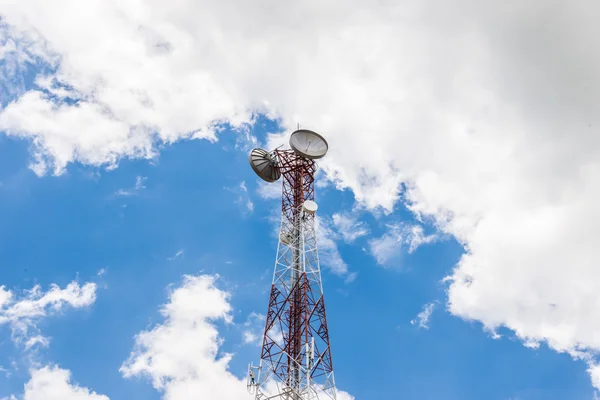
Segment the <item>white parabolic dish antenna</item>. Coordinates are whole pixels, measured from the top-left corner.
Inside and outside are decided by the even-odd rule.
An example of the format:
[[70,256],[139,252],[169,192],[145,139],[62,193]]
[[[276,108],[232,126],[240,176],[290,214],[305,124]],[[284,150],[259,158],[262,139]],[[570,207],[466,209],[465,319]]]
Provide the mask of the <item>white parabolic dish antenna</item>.
[[290,138],[290,145],[294,152],[301,156],[310,159],[318,159],[324,157],[328,150],[328,143],[322,136],[315,132],[303,129],[301,130],[297,130],[293,132]]
[[314,215],[318,208],[318,207],[317,203],[311,200],[306,200],[303,204],[303,208],[305,212],[312,215],[313,213]]
[[250,152],[249,157],[249,162],[252,168],[257,175],[262,179],[268,182],[274,182],[279,179],[281,174],[276,162],[270,154],[266,150],[259,148],[255,148]]

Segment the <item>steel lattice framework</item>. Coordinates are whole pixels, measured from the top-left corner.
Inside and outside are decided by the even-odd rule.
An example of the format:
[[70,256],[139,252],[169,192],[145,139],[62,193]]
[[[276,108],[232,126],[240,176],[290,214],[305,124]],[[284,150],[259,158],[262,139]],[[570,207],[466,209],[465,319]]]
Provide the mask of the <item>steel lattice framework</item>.
[[257,371],[257,379],[253,384],[249,382],[249,388],[257,400],[278,399],[293,400],[336,399],[336,393],[330,343],[322,284],[315,227],[315,214],[303,210],[304,201],[314,200],[314,175],[317,167],[314,161],[303,157],[290,150],[275,150],[273,154],[282,177],[282,218],[278,246],[262,348],[260,367],[251,367],[250,374],[254,376],[253,369]]

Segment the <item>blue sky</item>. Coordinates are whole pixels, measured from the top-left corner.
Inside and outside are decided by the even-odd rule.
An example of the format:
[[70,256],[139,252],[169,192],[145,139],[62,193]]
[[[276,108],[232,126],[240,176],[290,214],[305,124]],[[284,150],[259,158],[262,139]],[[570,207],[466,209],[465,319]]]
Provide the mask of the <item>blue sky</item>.
[[152,0],[90,1],[0,0],[0,371],[0,400],[237,399],[246,397],[244,378],[248,362],[258,362],[260,337],[275,256],[279,209],[278,188],[260,182],[247,163],[250,148],[283,145],[298,123],[327,137],[330,148],[318,171],[316,200],[319,204],[319,244],[339,399],[533,400],[598,399],[600,387],[600,271],[597,266],[600,237],[600,136],[596,131],[600,123],[600,60],[592,50],[600,46],[599,6],[580,0],[565,4],[540,0],[479,3],[461,0],[450,5],[433,0],[380,2],[306,0],[293,6],[270,1]]
[[[235,353],[230,370],[242,377],[248,361],[258,361],[259,347],[242,343],[243,324],[251,312],[265,313],[276,244],[269,216],[279,207],[276,200],[263,199],[258,195],[259,183],[249,167],[245,149],[236,148],[237,133],[226,130],[216,143],[201,140],[183,141],[164,148],[155,161],[123,161],[113,172],[74,164],[62,176],[37,178],[28,168],[28,142],[1,137],[0,146],[0,195],[2,284],[11,289],[27,289],[38,283],[45,289],[53,283],[63,286],[74,280],[98,283],[97,302],[83,310],[70,310],[42,321],[40,330],[52,339],[49,347],[35,353],[40,363],[55,363],[72,371],[75,382],[115,399],[160,399],[160,395],[143,379],[124,379],[118,370],[133,348],[133,335],[162,320],[157,310],[168,298],[167,286],[181,284],[182,274],[220,274],[218,286],[232,293],[234,325],[218,325],[224,341],[221,351]],[[420,247],[411,255],[404,248],[384,269],[367,250],[369,239],[381,237],[389,223],[418,224],[400,204],[392,213],[376,216],[355,210],[356,216],[368,226],[370,233],[349,245],[337,239],[338,250],[356,279],[350,283],[325,269],[324,278],[337,384],[358,399],[391,398],[422,399],[569,399],[592,398],[592,388],[584,365],[544,348],[529,350],[508,334],[496,341],[477,323],[463,321],[445,312],[446,284],[440,281],[450,273],[463,251],[451,237]],[[28,378],[28,357],[10,341],[10,329],[3,325],[0,364],[11,371],[9,376],[0,376],[0,397],[20,393]],[[330,186],[316,189],[323,218],[342,211],[353,212],[353,194]],[[410,323],[427,303],[436,303],[426,330]],[[251,130],[261,140],[274,125],[261,119]],[[251,213],[247,208],[248,199],[255,205]],[[239,187],[245,181],[247,193]],[[143,184],[135,188],[139,176]]]

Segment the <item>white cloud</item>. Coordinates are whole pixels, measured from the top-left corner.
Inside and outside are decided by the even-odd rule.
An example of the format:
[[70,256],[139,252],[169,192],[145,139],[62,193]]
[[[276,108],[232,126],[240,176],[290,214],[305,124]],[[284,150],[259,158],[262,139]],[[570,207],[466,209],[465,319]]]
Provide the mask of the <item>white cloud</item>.
[[253,115],[250,119],[247,124],[241,124],[237,130],[238,136],[237,136],[235,148],[241,151],[248,152],[253,148],[258,147],[258,140],[251,132],[251,126],[256,120],[257,115]]
[[71,382],[71,373],[68,371],[55,366],[47,367],[31,371],[31,377],[30,381],[26,383],[23,399],[26,400],[110,400],[107,396],[97,394],[89,389],[81,387],[76,384]]
[[150,330],[142,332],[135,337],[135,349],[126,363],[120,369],[125,377],[143,376],[151,379],[153,386],[162,392],[165,399],[174,400],[184,400],[193,397],[210,396],[216,400],[231,400],[247,396],[245,381],[237,378],[229,370],[230,354],[218,355],[221,339],[213,322],[220,320],[231,323],[229,294],[214,287],[215,277],[209,276],[186,276],[183,285],[172,292],[168,303],[160,310],[166,321]]
[[42,347],[48,347],[49,343],[49,339],[45,337],[40,335],[30,337],[26,342],[25,345],[25,350],[29,350],[35,346],[38,345]]
[[333,223],[337,231],[342,237],[345,242],[350,243],[354,242],[355,240],[368,234],[369,230],[365,223],[358,220],[357,214],[346,212],[336,213],[332,216]]
[[120,196],[132,196],[138,193],[142,190],[146,188],[145,183],[147,179],[147,177],[138,176],[137,175],[135,184],[132,188],[128,189],[120,189],[115,192],[115,195]]
[[330,269],[335,275],[343,276],[348,273],[348,268],[339,251],[336,241],[338,237],[337,233],[332,228],[328,220],[320,217],[316,217],[315,224],[320,263],[321,267],[325,267]]
[[340,389],[336,390],[336,399],[339,400],[353,400],[356,398],[349,393],[339,390]]
[[600,28],[595,18],[600,4],[582,0],[560,4],[540,0],[484,3],[471,0],[448,3],[436,1],[360,2],[307,0],[294,5],[232,1],[150,0],[110,2],[96,0],[81,8],[78,0],[0,0],[4,20],[28,33],[29,40],[16,43],[58,68],[51,81],[82,101],[56,105],[41,91],[25,93],[0,113],[0,128],[34,141],[35,172],[60,171],[73,160],[95,165],[116,163],[121,157],[153,157],[153,143],[192,137],[214,138],[215,121],[230,121],[237,125],[250,119],[250,111],[261,111],[279,119],[285,128],[292,128],[298,120],[323,132],[330,142],[330,152],[321,165],[338,187],[351,189],[365,207],[392,210],[402,182],[409,188],[403,197],[414,212],[434,220],[441,230],[458,238],[468,251],[450,276],[449,311],[462,318],[481,321],[489,330],[504,325],[524,339],[545,342],[560,352],[579,348],[600,351],[599,312],[600,271],[595,263],[600,235],[600,160],[600,115],[596,112],[600,101],[600,56],[589,50],[600,46]]
[[241,207],[243,215],[247,216],[248,215],[253,213],[254,209],[254,204],[251,199],[246,185],[245,181],[243,181],[235,187],[224,187],[224,189],[236,195],[237,197],[235,203]]
[[415,319],[411,320],[411,325],[416,325],[420,328],[425,329],[429,329],[429,320],[433,312],[435,307],[435,303],[431,303],[424,305],[422,310]]
[[141,190],[145,188],[147,187],[144,184],[144,183],[147,179],[147,177],[145,177],[137,176],[135,186],[134,185],[135,190]]
[[387,233],[380,237],[369,240],[369,250],[379,265],[387,265],[392,258],[400,254],[401,248],[401,236],[398,236],[396,232],[392,231]]
[[246,321],[243,325],[242,334],[244,343],[258,345],[258,346],[262,345],[263,334],[264,332],[266,319],[265,315],[259,314],[252,312],[248,317]]
[[405,242],[408,246],[408,252],[413,253],[416,249],[422,245],[432,243],[438,240],[438,235],[434,234],[426,235],[425,236],[423,227],[419,225],[413,225],[408,227],[404,233]]
[[389,266],[392,261],[402,254],[405,249],[408,253],[412,253],[421,245],[435,242],[439,236],[435,234],[425,235],[423,227],[419,225],[395,224],[387,225],[387,231],[381,237],[371,239],[368,241],[370,254],[376,259],[377,263],[383,266]]
[[36,345],[48,346],[48,339],[40,334],[36,324],[42,318],[59,313],[68,307],[79,308],[90,306],[96,300],[96,285],[92,283],[87,283],[81,287],[78,282],[72,282],[62,289],[56,285],[52,285],[48,291],[44,292],[39,285],[21,294],[7,290],[4,286],[0,286],[0,325],[7,324],[11,327],[13,340],[17,343],[24,344],[25,348],[29,349]]
[[[588,360],[588,365],[589,367],[587,372],[588,372],[591,378],[592,384],[596,390],[600,391],[600,364],[598,364],[590,360]],[[600,393],[596,392],[594,398],[596,398]]]
[[182,258],[184,254],[184,250],[182,249],[178,251],[177,251],[175,255],[171,257],[168,257],[167,260],[171,261],[175,260],[179,258]]
[[254,209],[254,205],[252,201],[249,196],[245,181],[240,182],[240,189],[242,193],[239,200],[238,201],[245,205],[246,208],[249,213],[252,213]]
[[280,199],[282,195],[282,188],[281,183],[277,182],[278,183],[268,183],[260,180],[257,192],[261,198],[266,199]]
[[27,70],[27,64],[33,62],[35,57],[29,50],[28,45],[18,33],[3,21],[0,21],[0,107],[5,103],[9,102],[13,98],[23,93],[25,82],[24,76]]
[[348,275],[346,279],[345,278],[345,283],[349,284],[355,281],[358,275],[358,273],[357,272],[353,272],[349,274]]

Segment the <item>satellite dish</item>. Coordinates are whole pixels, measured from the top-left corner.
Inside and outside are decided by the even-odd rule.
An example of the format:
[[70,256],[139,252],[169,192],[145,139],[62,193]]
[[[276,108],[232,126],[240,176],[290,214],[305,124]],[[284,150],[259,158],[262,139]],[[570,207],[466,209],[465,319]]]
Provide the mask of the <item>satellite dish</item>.
[[273,182],[277,181],[280,177],[280,171],[278,167],[275,159],[266,150],[259,148],[255,148],[250,152],[249,157],[249,162],[252,168],[257,175],[262,179],[268,182]]
[[290,145],[296,154],[309,159],[318,159],[324,157],[328,150],[328,145],[326,140],[322,136],[315,132],[303,129],[301,130],[297,130],[293,132],[290,138]]
[[318,207],[317,203],[311,200],[306,200],[303,204],[303,210],[307,213],[313,215],[317,211]]

